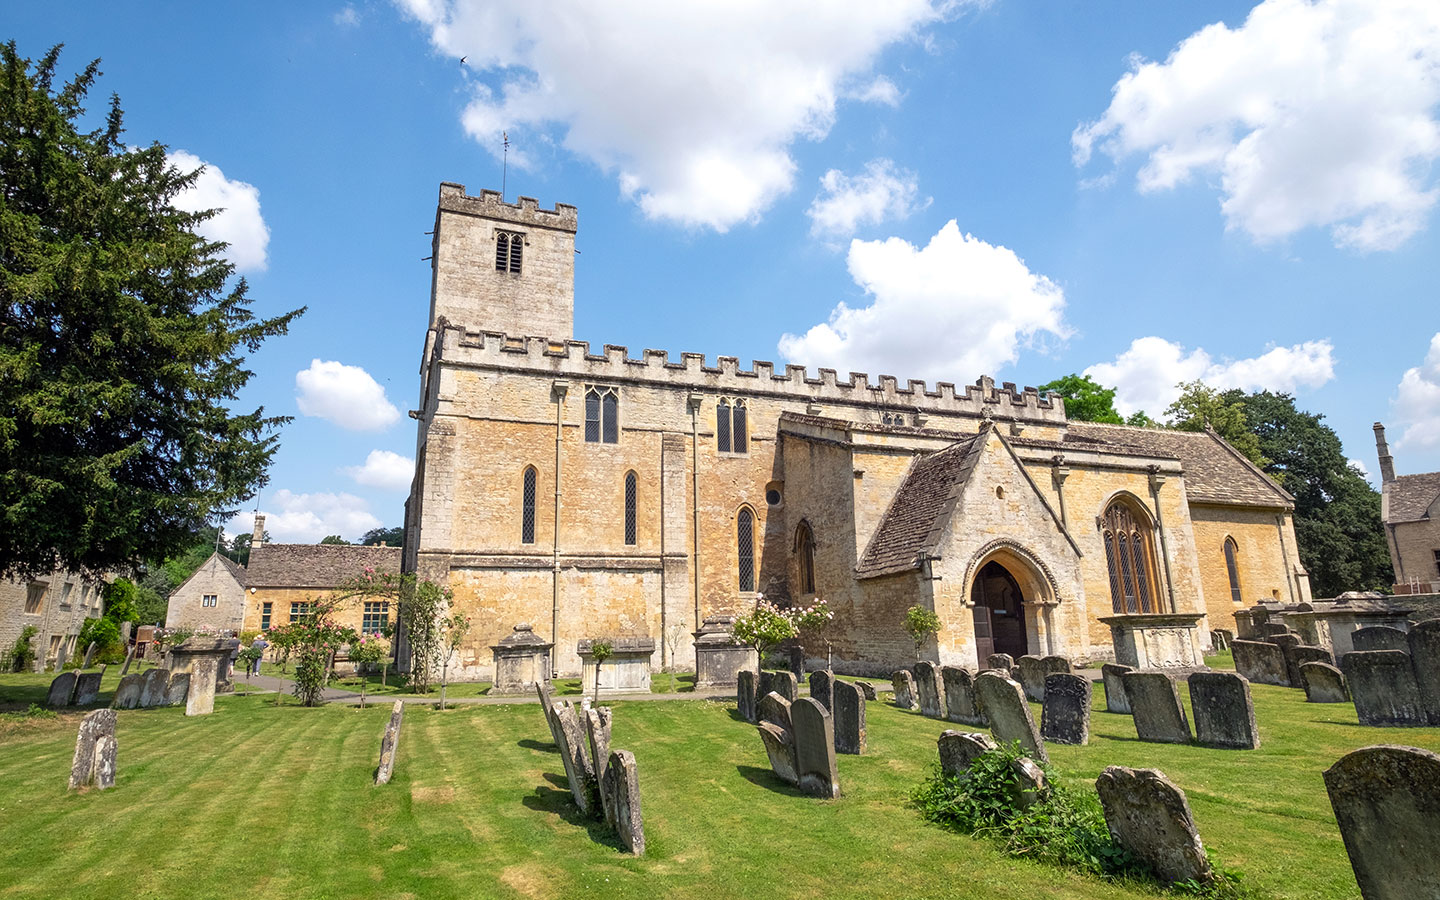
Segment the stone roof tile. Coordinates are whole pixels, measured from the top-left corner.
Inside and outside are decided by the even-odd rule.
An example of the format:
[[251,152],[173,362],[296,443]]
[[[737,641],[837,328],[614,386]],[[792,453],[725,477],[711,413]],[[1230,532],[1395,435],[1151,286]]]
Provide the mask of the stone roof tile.
[[913,570],[919,566],[919,552],[933,550],[933,533],[973,470],[983,444],[986,432],[957,442],[944,449],[916,458],[903,481],[857,566],[857,576],[864,578]]
[[399,572],[402,551],[399,547],[342,545],[264,544],[252,549],[243,584],[253,587],[288,587],[333,588],[358,575],[367,567],[390,572]]
[[1418,521],[1427,518],[1428,511],[1440,495],[1440,472],[1417,474],[1398,476],[1387,486],[1389,496],[1388,523]]

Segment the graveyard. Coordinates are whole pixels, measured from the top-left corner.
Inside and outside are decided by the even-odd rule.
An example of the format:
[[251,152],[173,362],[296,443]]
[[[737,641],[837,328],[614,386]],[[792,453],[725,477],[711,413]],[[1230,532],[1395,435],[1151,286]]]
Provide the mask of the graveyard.
[[[754,727],[738,712],[735,698],[612,702],[612,746],[633,752],[644,806],[645,855],[628,855],[604,823],[578,814],[564,767],[538,703],[463,705],[446,710],[408,706],[389,784],[374,784],[381,736],[392,713],[388,702],[370,708],[275,706],[273,694],[220,696],[210,715],[187,717],[179,706],[117,711],[118,764],[113,789],[66,792],[81,712],[62,710],[55,718],[23,715],[23,702],[45,692],[43,675],[0,675],[0,704],[13,711],[0,720],[0,867],[7,873],[5,896],[40,897],[287,895],[349,897],[673,896],[678,897],[832,896],[839,883],[848,897],[988,897],[1019,894],[1076,898],[1157,897],[1154,885],[1108,883],[1043,864],[1003,856],[992,843],[927,824],[909,803],[910,792],[938,766],[937,739],[948,727],[977,730],[898,708],[881,696],[868,702],[866,753],[837,756],[840,797],[821,800],[776,778]],[[1428,728],[1385,729],[1360,726],[1350,704],[1307,703],[1302,691],[1262,684],[1251,686],[1261,746],[1246,751],[1139,741],[1132,716],[1107,712],[1103,686],[1094,685],[1087,745],[1044,744],[1059,780],[1090,790],[1107,765],[1160,769],[1186,794],[1205,847],[1261,898],[1355,898],[1358,893],[1321,773],[1347,753],[1363,746],[1394,742],[1440,752],[1440,733]],[[107,704],[116,685],[108,675],[98,701]],[[1031,702],[1034,723],[1044,720],[1040,704]],[[1188,692],[1179,691],[1192,722]]]

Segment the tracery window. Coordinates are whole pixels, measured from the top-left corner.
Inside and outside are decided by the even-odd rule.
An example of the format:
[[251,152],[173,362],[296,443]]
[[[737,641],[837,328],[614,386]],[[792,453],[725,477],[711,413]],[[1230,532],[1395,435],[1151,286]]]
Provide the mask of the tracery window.
[[1224,553],[1232,601],[1237,604],[1242,603],[1242,597],[1238,569],[1238,548],[1233,538],[1227,537],[1224,544]]
[[800,593],[811,594],[815,593],[814,558],[814,543],[813,534],[808,522],[802,521],[796,531],[794,550],[799,562]]
[[1111,590],[1113,611],[1117,613],[1150,613],[1159,611],[1154,591],[1158,580],[1155,574],[1153,549],[1151,545],[1149,524],[1139,517],[1128,503],[1117,499],[1107,508],[1101,523]]
[[536,501],[537,473],[535,467],[531,466],[526,468],[523,475],[522,500],[522,543],[531,544],[535,543]]
[[593,386],[586,389],[586,401],[585,442],[618,444],[618,394],[615,388]]
[[746,400],[732,400],[722,398],[717,405],[717,422],[716,426],[717,448],[720,452],[747,453],[748,449],[748,425]]
[[737,530],[738,589],[742,592],[755,592],[754,539],[754,513],[748,508],[742,508],[737,517]]
[[637,475],[633,470],[625,475],[625,515],[624,524],[626,545],[636,545],[638,537],[637,518]]
[[519,274],[521,270],[524,240],[524,234],[512,232],[496,231],[496,248],[495,267],[497,271]]

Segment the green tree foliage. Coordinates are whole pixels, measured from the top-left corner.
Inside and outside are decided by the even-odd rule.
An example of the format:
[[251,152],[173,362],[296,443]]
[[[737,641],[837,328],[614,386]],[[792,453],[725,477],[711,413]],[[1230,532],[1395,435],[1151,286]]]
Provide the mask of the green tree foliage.
[[340,535],[329,535],[321,539],[320,544],[325,545],[349,545],[352,543],[342,538]]
[[118,578],[106,586],[103,597],[103,616],[118,623],[138,621],[137,589],[133,582],[124,578]]
[[1264,468],[1269,461],[1261,450],[1260,441],[1250,428],[1247,420],[1245,405],[1228,393],[1224,393],[1197,380],[1179,385],[1182,391],[1181,396],[1166,409],[1169,426],[1184,431],[1200,432],[1209,427],[1257,466]]
[[366,532],[362,537],[361,544],[367,546],[373,546],[382,545],[396,547],[402,546],[404,534],[404,528],[399,526],[392,528],[377,528]]
[[99,129],[83,131],[84,102],[99,73],[98,59],[62,87],[54,87],[59,46],[36,62],[20,57],[13,41],[0,46],[0,576],[28,576],[61,568],[96,576],[168,557],[185,547],[201,527],[262,487],[284,417],[265,417],[263,409],[234,413],[229,408],[252,375],[243,364],[267,337],[283,334],[300,309],[268,320],[252,315],[246,285],[222,255],[226,245],[197,236],[196,228],[216,213],[181,211],[173,202],[199,175],[171,167],[162,144],[131,148],[122,143],[122,110],[115,97]]
[[1121,424],[1123,420],[1114,407],[1113,403],[1116,392],[1115,388],[1106,388],[1087,376],[1070,374],[1039,386],[1037,390],[1043,394],[1048,391],[1056,391],[1065,401],[1066,416],[1072,420],[1114,424]]
[[905,611],[904,626],[905,630],[915,644],[916,657],[918,659],[924,644],[941,629],[942,623],[939,617],[933,610],[919,606],[912,606]]
[[118,625],[114,620],[107,618],[89,618],[82,624],[77,641],[77,647],[83,655],[93,641],[96,646],[96,653],[92,660],[93,663],[105,664],[123,661],[126,650],[122,642]]

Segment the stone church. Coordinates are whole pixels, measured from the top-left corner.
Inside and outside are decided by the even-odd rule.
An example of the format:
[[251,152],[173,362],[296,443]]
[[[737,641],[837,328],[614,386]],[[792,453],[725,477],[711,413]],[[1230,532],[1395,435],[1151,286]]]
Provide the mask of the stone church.
[[783,604],[825,600],[837,614],[824,634],[806,644],[810,658],[832,656],[836,671],[885,673],[915,657],[901,621],[912,604],[934,609],[944,626],[921,654],[936,662],[976,667],[992,652],[1096,658],[1139,653],[1141,664],[1195,664],[1212,628],[1233,629],[1233,612],[1263,600],[1306,601],[1310,588],[1294,542],[1293,498],[1216,435],[1071,422],[1061,399],[986,378],[961,386],[755,362],[743,369],[736,358],[603,347],[572,339],[575,206],[543,209],[530,197],[511,204],[491,190],[469,197],[461,184],[441,184],[433,237],[431,304],[420,369],[416,474],[406,508],[403,568],[452,587],[457,605],[474,620],[460,661],[467,677],[489,678],[492,646],[523,621],[553,644],[556,672],[578,672],[577,642],[587,638],[652,638],[658,666],[694,666],[693,634],[708,617],[745,614],[760,595]]

